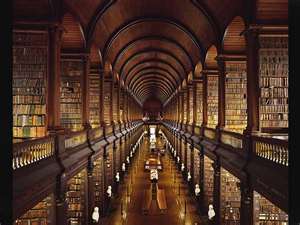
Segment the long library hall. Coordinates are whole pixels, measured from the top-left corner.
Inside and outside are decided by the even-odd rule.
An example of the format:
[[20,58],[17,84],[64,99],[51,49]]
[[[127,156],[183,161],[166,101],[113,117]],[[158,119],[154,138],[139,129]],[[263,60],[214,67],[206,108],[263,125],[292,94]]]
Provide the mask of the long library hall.
[[13,44],[12,48],[13,124],[13,225],[150,225],[154,224],[195,225],[288,225],[288,182],[289,154],[288,145],[289,111],[288,0],[282,0],[200,0],[40,0],[14,0],[13,5]]

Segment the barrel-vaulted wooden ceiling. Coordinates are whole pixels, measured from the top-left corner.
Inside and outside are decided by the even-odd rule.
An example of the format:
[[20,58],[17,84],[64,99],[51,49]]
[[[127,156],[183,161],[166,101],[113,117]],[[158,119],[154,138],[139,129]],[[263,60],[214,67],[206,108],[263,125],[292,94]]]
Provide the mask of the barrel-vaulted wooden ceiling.
[[140,0],[14,0],[14,14],[16,23],[27,21],[50,21],[57,20],[61,21],[64,28],[62,44],[62,51],[79,52],[88,50],[91,54],[91,64],[108,65],[112,72],[118,74],[121,82],[142,102],[151,97],[155,97],[164,102],[174,93],[191,71],[198,77],[202,68],[216,67],[215,57],[217,53],[228,52],[245,53],[245,38],[239,35],[249,23],[278,24],[287,24],[288,16],[287,0]]

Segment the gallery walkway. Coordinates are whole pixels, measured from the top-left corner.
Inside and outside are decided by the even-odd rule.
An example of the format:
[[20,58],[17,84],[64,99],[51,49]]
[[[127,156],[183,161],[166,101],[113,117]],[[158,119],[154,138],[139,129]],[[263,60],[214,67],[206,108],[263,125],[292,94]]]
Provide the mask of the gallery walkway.
[[[114,198],[109,215],[99,222],[100,224],[109,225],[154,225],[166,224],[179,225],[200,225],[207,224],[206,219],[199,217],[195,203],[193,199],[189,194],[187,185],[185,184],[179,171],[175,168],[175,164],[171,159],[169,153],[166,153],[162,158],[164,168],[163,172],[159,172],[159,176],[158,187],[165,189],[168,210],[163,214],[161,214],[154,203],[153,203],[147,216],[142,213],[143,190],[150,187],[149,172],[144,172],[144,160],[146,159],[149,148],[149,143],[146,138],[139,151],[136,155],[131,167],[126,175],[123,183],[119,187],[119,195]],[[185,203],[186,205],[186,215],[185,212]]]

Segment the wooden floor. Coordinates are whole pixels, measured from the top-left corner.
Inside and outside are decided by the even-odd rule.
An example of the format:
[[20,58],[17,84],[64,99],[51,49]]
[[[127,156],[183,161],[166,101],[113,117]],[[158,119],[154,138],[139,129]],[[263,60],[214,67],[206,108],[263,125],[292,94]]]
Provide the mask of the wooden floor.
[[[115,197],[111,206],[110,213],[106,217],[102,218],[99,224],[104,225],[186,225],[202,225],[207,224],[204,220],[199,217],[193,198],[189,196],[187,187],[184,182],[180,173],[174,169],[175,165],[170,159],[168,154],[162,157],[162,160],[164,168],[163,172],[159,172],[159,177],[158,186],[165,190],[167,205],[168,208],[164,214],[159,211],[155,201],[152,202],[148,215],[142,214],[143,190],[150,187],[149,172],[144,172],[144,160],[147,156],[148,146],[147,140],[143,142],[140,152],[137,152],[133,163],[127,175],[126,175],[124,183],[119,186],[119,192],[118,197]],[[185,212],[185,201],[186,203],[186,215]],[[123,213],[121,213],[121,209],[123,209]],[[179,193],[179,186],[180,188],[180,196]]]

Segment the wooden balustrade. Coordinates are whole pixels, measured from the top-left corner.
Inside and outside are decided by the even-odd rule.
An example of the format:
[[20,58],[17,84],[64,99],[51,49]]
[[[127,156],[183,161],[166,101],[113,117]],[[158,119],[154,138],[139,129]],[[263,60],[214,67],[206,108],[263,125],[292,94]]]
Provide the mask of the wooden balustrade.
[[86,130],[81,131],[75,132],[74,132],[66,136],[65,143],[65,150],[70,149],[83,144],[87,141],[87,134]]
[[206,128],[208,127],[204,128],[204,136],[210,139],[214,140],[216,137],[216,133],[215,129],[211,128]]
[[202,135],[201,134],[201,127],[197,126],[195,126],[194,129],[194,134],[198,136]]
[[239,150],[242,150],[243,148],[243,135],[242,135],[238,133],[227,131],[221,131],[221,135],[220,139],[222,144],[228,145]]
[[100,127],[92,129],[91,128],[90,135],[90,139],[93,140],[99,139],[99,138],[103,136],[103,129]]
[[285,166],[288,166],[288,142],[287,140],[283,140],[267,137],[263,137],[253,136],[252,138],[253,150],[255,155],[269,160],[279,164],[281,164]]
[[45,138],[41,138],[24,142],[16,143],[13,146],[13,161],[12,165],[14,170],[34,163],[51,156],[54,155],[55,150],[55,146],[54,137],[43,137]]

